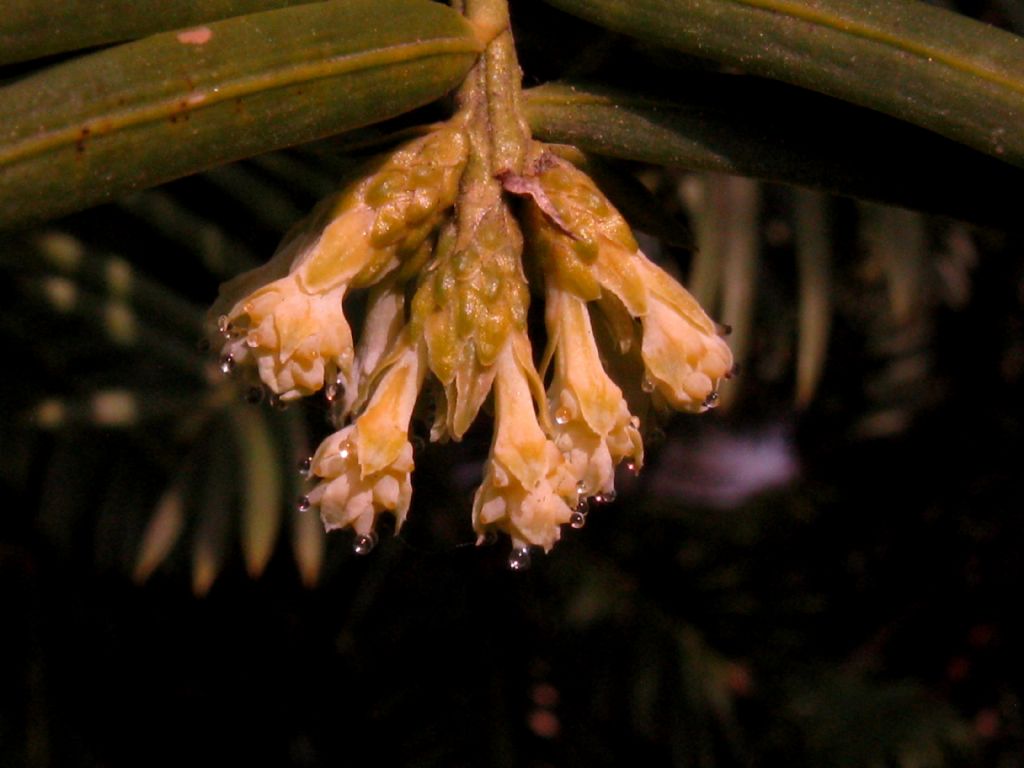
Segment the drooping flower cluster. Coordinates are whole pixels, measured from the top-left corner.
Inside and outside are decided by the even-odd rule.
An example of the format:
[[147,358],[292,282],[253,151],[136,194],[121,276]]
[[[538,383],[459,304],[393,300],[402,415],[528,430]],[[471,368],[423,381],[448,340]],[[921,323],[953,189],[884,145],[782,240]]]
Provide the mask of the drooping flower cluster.
[[[464,176],[471,142],[463,121],[454,119],[392,153],[361,180],[324,203],[289,235],[271,262],[226,284],[212,313],[226,338],[221,355],[223,369],[251,366],[274,397],[286,402],[324,390],[334,407],[340,429],[321,444],[309,463],[314,486],[303,504],[318,507],[327,529],[350,527],[357,533],[357,552],[372,548],[376,517],[386,510],[402,525],[410,507],[414,458],[409,433],[413,412],[427,382],[437,402],[430,440],[460,440],[490,399],[495,421],[491,451],[472,508],[473,526],[482,541],[495,531],[510,535],[514,548],[512,566],[522,565],[530,547],[552,548],[565,524],[582,527],[590,500],[614,499],[616,466],[625,460],[638,470],[644,458],[637,396],[677,409],[698,412],[713,406],[720,382],[732,372],[732,356],[716,327],[686,290],[640,251],[626,222],[585,174],[538,142],[531,142],[522,175],[507,174],[482,196]],[[545,302],[546,350],[534,350],[526,324],[531,291]],[[368,289],[363,324],[355,344],[344,301],[353,289]],[[630,399],[607,370],[632,370],[640,381],[622,382]],[[509,193],[520,195],[515,214]]]
[[311,216],[292,229],[270,263],[227,282],[213,310],[220,330],[230,336],[221,359],[225,369],[253,361],[264,384],[283,401],[299,399],[335,382],[350,390],[355,383],[353,336],[342,305],[349,290],[373,286],[414,273],[430,256],[436,231],[455,201],[460,176],[467,159],[466,137],[456,121],[393,153],[360,182],[321,203]]

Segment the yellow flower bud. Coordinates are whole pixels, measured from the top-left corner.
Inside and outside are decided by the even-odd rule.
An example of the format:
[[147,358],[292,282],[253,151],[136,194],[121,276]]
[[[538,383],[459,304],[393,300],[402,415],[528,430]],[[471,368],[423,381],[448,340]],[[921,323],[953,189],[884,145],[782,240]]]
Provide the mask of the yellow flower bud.
[[[284,401],[326,389],[338,421],[351,421],[322,442],[309,464],[315,485],[302,506],[317,505],[327,529],[352,528],[357,534],[356,551],[369,551],[378,514],[390,512],[401,527],[410,507],[414,462],[408,427],[421,390],[427,381],[438,405],[430,440],[461,439],[490,396],[496,418],[490,454],[473,501],[473,527],[482,540],[494,530],[509,534],[514,545],[512,567],[523,567],[530,547],[552,548],[565,524],[582,526],[588,498],[613,499],[616,466],[626,458],[636,468],[644,462],[639,419],[654,402],[640,391],[658,392],[656,401],[689,411],[709,407],[721,379],[730,373],[733,357],[709,318],[686,290],[640,251],[626,222],[585,174],[534,144],[523,176],[506,170],[495,175],[474,135],[474,165],[462,117],[401,148],[379,162],[363,179],[324,203],[289,234],[272,261],[226,284],[216,306],[229,364],[253,363],[263,382]],[[544,292],[547,345],[541,375],[535,366],[527,325],[530,292],[523,261],[523,235],[505,192],[528,196],[523,208],[531,281]],[[343,307],[349,291],[369,288],[357,347]],[[548,364],[554,367],[545,392]]]
[[488,530],[497,529],[510,535],[516,548],[539,546],[548,551],[560,537],[560,526],[570,521],[577,498],[576,481],[555,444],[546,436],[539,423],[535,409],[534,392],[541,384],[532,362],[529,342],[524,333],[516,333],[511,336],[495,362],[495,431],[483,481],[474,498],[473,525],[482,539]]
[[[422,247],[454,204],[461,172],[467,157],[467,144],[460,122],[454,121],[408,144],[380,162],[375,172],[322,204],[291,233],[271,263],[226,284],[214,312],[224,312],[224,323],[234,331],[223,351],[234,364],[254,361],[263,382],[284,401],[314,393],[340,375],[350,385],[353,354],[352,334],[342,304],[349,289],[370,286],[386,278],[406,260],[422,255]],[[256,289],[270,276],[278,278]]]
[[[546,155],[537,175],[540,191],[558,219],[557,223],[536,205],[531,205],[526,220],[528,234],[543,269],[558,286],[585,301],[594,301],[610,293],[632,317],[642,323],[641,351],[648,389],[656,390],[673,408],[697,412],[713,405],[720,382],[730,374],[733,364],[731,351],[719,336],[713,323],[696,301],[678,282],[648,259],[637,247],[623,218],[603,196],[588,176],[561,159]],[[596,255],[580,252],[580,242],[596,246]],[[616,316],[609,320],[621,324]]]
[[413,301],[412,321],[417,327],[421,327],[427,342],[431,369],[445,388],[446,401],[445,435],[459,440],[472,423],[489,392],[494,378],[494,364],[510,333],[524,330],[529,297],[520,262],[522,241],[518,228],[507,206],[500,201],[480,216],[471,232],[457,234],[454,222],[441,233],[433,261],[429,266]]
[[636,468],[643,463],[643,447],[638,428],[639,422],[630,412],[621,390],[611,379],[602,366],[586,303],[574,295],[549,284],[546,297],[546,317],[550,344],[553,348],[555,371],[548,393],[552,436],[576,481],[576,488],[585,496],[609,496],[614,494],[614,468],[623,458],[630,458]]
[[360,535],[370,535],[378,514],[388,510],[395,515],[398,528],[404,521],[412,498],[411,473],[414,467],[412,446],[408,438],[409,423],[426,370],[423,344],[406,336],[382,363],[379,382],[366,408],[354,423],[328,437],[319,447],[312,460],[311,472],[320,482],[307,498],[310,504],[319,505],[321,516],[328,530],[351,526]]

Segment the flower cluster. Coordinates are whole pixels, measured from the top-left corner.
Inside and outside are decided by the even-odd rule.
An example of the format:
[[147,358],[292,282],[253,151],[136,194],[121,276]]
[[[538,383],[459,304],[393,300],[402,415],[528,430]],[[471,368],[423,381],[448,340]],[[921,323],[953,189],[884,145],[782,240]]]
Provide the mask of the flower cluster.
[[[490,453],[471,513],[480,542],[501,531],[513,539],[513,566],[523,566],[530,547],[552,548],[565,524],[582,527],[590,501],[614,499],[616,466],[625,461],[636,470],[643,464],[642,422],[651,406],[698,412],[714,406],[720,382],[731,374],[732,356],[716,327],[686,290],[640,251],[627,223],[585,174],[538,142],[531,142],[522,175],[504,174],[481,193],[468,178],[471,136],[457,118],[393,152],[356,183],[324,203],[287,238],[268,265],[226,283],[212,313],[223,336],[222,368],[252,370],[274,397],[286,402],[324,390],[341,428],[323,442],[309,463],[314,486],[302,504],[318,507],[327,529],[350,527],[355,531],[357,552],[373,547],[376,516],[387,511],[402,525],[410,507],[414,458],[409,433],[414,410],[426,384],[437,402],[430,440],[460,440],[489,401],[495,422]],[[531,292],[545,301],[546,349],[533,349],[526,318]],[[356,344],[346,313],[346,298],[352,289],[367,289],[364,318]]]

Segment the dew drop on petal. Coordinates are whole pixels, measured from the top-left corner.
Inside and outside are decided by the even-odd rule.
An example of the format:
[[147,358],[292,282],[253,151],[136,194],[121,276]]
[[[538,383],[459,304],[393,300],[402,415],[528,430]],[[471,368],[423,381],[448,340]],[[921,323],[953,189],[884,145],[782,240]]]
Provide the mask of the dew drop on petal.
[[609,489],[609,490],[601,492],[594,496],[594,500],[596,503],[603,504],[611,503],[615,501],[617,495],[615,489]]
[[308,496],[301,496],[298,502],[298,510],[301,512],[306,512],[313,506]]
[[561,426],[568,424],[571,419],[571,414],[568,408],[564,407],[559,407],[554,414],[554,419],[555,423]]
[[579,512],[573,512],[569,520],[571,528],[578,529],[582,529],[586,523],[586,516]]
[[345,393],[344,380],[342,376],[338,375],[333,382],[327,385],[325,389],[325,398],[330,404],[343,397]]
[[639,473],[638,467],[635,461],[630,460],[626,462],[625,467],[627,470],[635,475]]
[[351,442],[347,441],[341,445],[338,455],[342,460],[346,460],[353,454]]
[[530,550],[528,547],[514,548],[508,556],[507,566],[510,570],[518,572],[527,570],[530,568],[532,561]]
[[275,393],[271,393],[268,399],[268,401],[271,407],[277,410],[283,411],[287,409],[289,404],[278,395]]
[[589,500],[585,497],[581,497],[578,501],[576,505],[574,514],[585,516],[589,513]]
[[497,532],[493,530],[487,530],[480,536],[479,544],[485,546],[490,546],[496,544],[499,538]]
[[715,407],[718,403],[719,399],[719,393],[716,391],[712,391],[705,399],[702,404],[704,408],[710,409]]
[[217,321],[217,328],[219,333],[226,335],[230,333],[232,329],[231,323],[227,315],[220,315]]
[[235,369],[235,359],[229,352],[220,357],[219,363],[219,367],[222,373],[229,376]]
[[304,476],[308,476],[312,468],[312,456],[302,459],[298,464],[298,470],[300,474]]
[[650,394],[655,390],[655,384],[653,379],[649,375],[645,373],[641,383],[641,388],[643,392]]
[[364,535],[357,535],[353,543],[353,552],[357,555],[367,555],[374,549],[377,543],[378,539],[376,532],[372,531]]
[[587,486],[585,482],[581,480],[581,481],[577,482],[576,486],[576,490],[578,495],[585,495],[587,492]]

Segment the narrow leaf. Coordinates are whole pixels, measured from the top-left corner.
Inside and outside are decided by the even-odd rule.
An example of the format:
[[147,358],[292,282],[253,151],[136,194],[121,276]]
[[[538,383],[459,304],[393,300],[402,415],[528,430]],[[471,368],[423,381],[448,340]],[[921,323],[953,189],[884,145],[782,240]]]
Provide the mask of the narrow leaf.
[[480,46],[466,20],[449,8],[424,0],[340,0],[304,5],[229,19],[182,32],[164,33],[57,65],[0,89],[0,227],[20,225],[107,200],[123,192],[155,184],[225,162],[366,125],[406,111],[440,97],[460,81],[473,62]]
[[227,429],[220,428],[224,423],[221,419],[210,433],[209,443],[204,448],[206,460],[199,504],[198,521],[193,541],[192,554],[192,587],[194,595],[205,596],[213,584],[223,565],[228,544],[228,536],[231,529],[234,494],[236,485],[237,450]]
[[716,308],[720,290],[722,265],[720,235],[717,220],[703,214],[715,201],[711,199],[714,191],[708,180],[713,174],[692,174],[682,181],[680,190],[684,203],[691,212],[696,229],[696,241],[698,246],[692,255],[687,283],[687,288],[704,308],[711,310]]
[[176,483],[168,488],[158,502],[148,523],[139,547],[132,578],[138,583],[146,581],[152,573],[165,559],[180,536],[185,520],[183,490],[181,483]]
[[832,313],[831,278],[831,224],[826,198],[819,192],[800,190],[794,195],[795,241],[799,280],[799,310],[795,401],[798,408],[806,407],[813,399],[825,365]]
[[[760,185],[750,180],[736,177],[715,175],[710,178],[712,204],[704,213],[713,219],[722,233],[721,251],[722,263],[720,274],[723,281],[721,289],[721,319],[732,328],[729,345],[737,362],[742,366],[746,364],[754,329],[753,324],[756,302],[756,287],[760,261],[760,216],[761,208]],[[728,409],[735,399],[738,388],[734,385],[722,389],[720,408]]]
[[176,195],[164,188],[157,188],[126,196],[117,202],[117,207],[154,230],[161,236],[178,247],[182,255],[191,255],[212,275],[225,279],[257,266],[262,260],[238,235],[227,230],[213,220],[216,210],[210,210],[198,213],[189,209]]
[[66,231],[47,229],[33,231],[24,236],[16,235],[5,241],[0,253],[0,266],[13,272],[32,274],[54,272],[79,287],[108,300],[125,302],[140,315],[152,319],[159,328],[176,331],[193,340],[201,334],[205,308],[194,306],[164,285],[139,272],[126,258],[104,251]]
[[832,99],[773,82],[738,76],[696,77],[669,98],[661,93],[649,93],[570,83],[551,83],[526,91],[525,100],[529,121],[538,139],[575,145],[590,152],[639,161],[729,173],[820,188],[831,192],[955,217],[978,223],[1015,228],[1022,226],[1016,199],[1003,190],[1024,187],[1024,172],[912,125]]
[[910,211],[866,204],[860,206],[861,236],[868,253],[885,276],[887,282],[891,317],[897,326],[912,322],[928,303],[928,294],[921,289],[929,279],[927,263],[928,251],[928,236],[925,221],[920,214]]
[[755,74],[796,84],[898,117],[1019,165],[1024,165],[1024,135],[1017,129],[1024,119],[1024,38],[916,0],[548,0],[553,5],[611,29],[723,63]]
[[68,426],[130,430],[140,426],[175,418],[195,407],[196,399],[194,394],[146,388],[113,387],[93,388],[86,386],[83,395],[65,399],[57,398],[46,398],[40,401],[30,413],[30,418],[41,429],[54,430]]
[[311,0],[204,0],[200,2],[168,2],[164,0],[62,0],[56,3],[39,0],[6,0],[0,20],[0,64],[23,61],[43,56],[136,38],[171,29],[196,25],[229,17],[309,2]]
[[[308,588],[314,587],[319,579],[324,559],[325,533],[323,524],[318,514],[310,509],[302,510],[297,503],[292,509],[291,520],[292,551],[302,583]],[[283,432],[294,467],[299,467],[311,458],[307,426],[301,412],[294,410],[285,415]],[[292,480],[288,484],[292,497],[296,498],[308,492],[308,485],[304,473],[296,472],[290,474]]]
[[323,524],[315,512],[302,512],[297,509],[293,512],[292,525],[292,549],[302,583],[306,588],[313,588],[318,582],[323,563],[325,546],[325,533]]
[[253,578],[261,574],[272,553],[281,524],[282,508],[281,463],[267,424],[262,414],[255,409],[240,407],[232,411],[232,420],[242,472],[243,506],[241,525],[242,548],[248,572]]
[[141,353],[203,382],[206,378],[207,370],[201,357],[197,355],[193,344],[177,338],[150,322],[152,315],[141,313],[127,301],[121,298],[106,298],[98,296],[75,280],[61,275],[29,276],[19,282],[19,286],[26,295],[54,314],[72,319],[81,327],[94,333],[94,340],[100,339],[116,348]]

